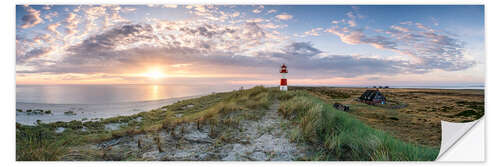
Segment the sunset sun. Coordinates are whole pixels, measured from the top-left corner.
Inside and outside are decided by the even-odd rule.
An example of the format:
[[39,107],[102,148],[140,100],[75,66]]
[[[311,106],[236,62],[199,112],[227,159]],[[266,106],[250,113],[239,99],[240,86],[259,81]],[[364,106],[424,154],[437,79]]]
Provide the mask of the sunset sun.
[[144,76],[152,79],[160,79],[166,77],[166,76],[162,71],[162,70],[155,68],[156,69],[150,69],[146,74],[145,72]]

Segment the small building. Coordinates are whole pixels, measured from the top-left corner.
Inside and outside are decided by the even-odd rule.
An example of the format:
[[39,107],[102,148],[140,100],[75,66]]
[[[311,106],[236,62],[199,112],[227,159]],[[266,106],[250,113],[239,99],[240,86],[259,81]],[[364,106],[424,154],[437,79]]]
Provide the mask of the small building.
[[386,99],[384,95],[377,89],[373,90],[366,90],[359,98],[360,101],[369,104],[384,104],[386,103]]

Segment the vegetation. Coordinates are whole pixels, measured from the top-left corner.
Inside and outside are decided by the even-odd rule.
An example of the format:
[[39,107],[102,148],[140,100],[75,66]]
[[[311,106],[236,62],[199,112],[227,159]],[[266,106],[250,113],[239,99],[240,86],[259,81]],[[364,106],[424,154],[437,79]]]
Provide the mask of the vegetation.
[[[269,89],[262,86],[258,86],[251,89],[220,93],[216,93],[198,98],[185,100],[147,112],[143,112],[129,116],[121,116],[95,121],[86,121],[84,122],[75,120],[68,122],[57,122],[45,124],[40,122],[34,126],[16,124],[16,160],[59,160],[66,155],[71,149],[90,142],[98,143],[126,136],[130,136],[140,134],[156,134],[161,130],[165,130],[176,135],[182,135],[182,130],[185,123],[193,122],[201,126],[210,126],[211,135],[219,141],[226,141],[231,140],[223,133],[227,128],[237,129],[240,120],[247,119],[256,119],[264,114],[259,110],[268,108],[271,104],[277,91],[276,89]],[[105,127],[109,125],[121,125],[119,129],[111,130]],[[161,143],[158,136],[155,140],[158,149],[161,149]],[[174,130],[179,127],[181,128],[181,134],[176,134]],[[64,132],[56,133],[58,128],[64,128]],[[92,152],[88,154],[96,154],[89,157],[98,157],[97,153]],[[232,114],[237,112],[241,114]]]
[[[162,131],[166,132],[176,139],[183,138],[185,128],[187,123],[193,123],[198,130],[208,126],[209,135],[214,141],[216,147],[238,140],[231,136],[241,130],[240,122],[246,120],[259,120],[275,99],[281,100],[279,114],[284,118],[289,120],[288,123],[283,122],[282,127],[291,127],[289,131],[290,140],[305,145],[315,154],[306,156],[306,160],[394,160],[398,161],[433,160],[438,156],[439,148],[406,142],[394,137],[383,131],[372,128],[351,114],[334,109],[325,99],[319,98],[315,92],[310,90],[294,90],[282,93],[275,88],[266,88],[258,86],[250,89],[221,93],[216,93],[198,98],[180,101],[176,103],[153,110],[128,116],[121,116],[99,120],[44,123],[39,122],[34,126],[16,124],[16,160],[53,160],[70,159],[64,157],[74,155],[73,151],[81,149],[91,143],[99,144],[106,143],[113,143],[114,139],[142,134],[154,136],[153,145],[148,145],[142,138],[137,139],[137,147],[141,149],[153,147],[160,152],[164,151],[167,144],[158,134]],[[112,158],[108,148],[103,146],[102,150],[82,150],[78,154],[84,154],[90,160],[137,160],[138,154],[128,154],[118,158]],[[378,110],[384,109],[379,107],[355,103],[350,107],[356,113],[363,109]],[[398,111],[390,109],[387,113],[387,119],[393,121],[401,121],[407,117],[400,117]],[[472,110],[481,108],[480,104],[461,102],[456,104],[466,106]],[[330,98],[336,97],[335,101],[345,101],[347,96],[339,96],[331,94]],[[182,143],[176,143],[174,147],[182,147]],[[463,116],[469,116],[472,112],[466,112]]]
[[282,100],[279,111],[282,116],[292,121],[292,127],[297,127],[292,130],[291,137],[294,141],[314,146],[316,154],[310,160],[379,160],[386,161],[390,160],[403,161],[423,160],[426,161],[435,159],[439,152],[439,148],[428,147],[404,142],[393,137],[382,131],[373,129],[349,114],[335,109],[330,105],[304,91],[290,91],[281,94],[280,99]]
[[351,94],[337,89],[335,89],[324,87],[293,87],[293,89],[298,90],[304,90],[312,92],[319,94],[325,95],[331,98],[332,99],[343,99],[351,97]]
[[64,139],[58,138],[56,134],[48,128],[41,128],[34,126],[23,126],[19,124],[16,124],[16,160],[26,161],[33,160],[42,160],[46,161],[57,160],[67,151],[67,146],[70,144],[71,140]]
[[[406,142],[410,142],[433,147],[439,147],[441,142],[441,121],[456,122],[468,122],[476,120],[480,118],[484,115],[484,90],[468,90],[438,89],[425,89],[403,88],[379,89],[387,100],[387,104],[368,105],[357,100],[368,88],[351,88],[329,87],[298,87],[290,90],[307,90],[308,93],[320,99],[329,104],[339,103],[350,107],[349,113],[373,128],[387,132],[396,137]],[[333,98],[327,95],[321,93],[323,89],[329,89],[350,94],[351,96],[347,98]],[[466,110],[473,110],[473,112]]]

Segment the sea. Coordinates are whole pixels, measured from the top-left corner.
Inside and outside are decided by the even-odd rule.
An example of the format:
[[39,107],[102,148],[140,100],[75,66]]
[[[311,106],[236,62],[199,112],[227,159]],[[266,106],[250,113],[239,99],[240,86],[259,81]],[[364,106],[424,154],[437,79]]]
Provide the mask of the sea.
[[[32,125],[39,120],[44,123],[75,120],[88,121],[118,116],[123,116],[130,115],[159,108],[166,105],[172,104],[180,100],[188,99],[202,96],[217,92],[222,92],[240,89],[243,85],[163,85],[158,85],[16,85],[16,110],[20,108],[23,112],[16,112],[16,122],[21,124]],[[38,114],[25,112],[28,110],[51,110],[51,114]],[[72,110],[75,114],[64,113]]]

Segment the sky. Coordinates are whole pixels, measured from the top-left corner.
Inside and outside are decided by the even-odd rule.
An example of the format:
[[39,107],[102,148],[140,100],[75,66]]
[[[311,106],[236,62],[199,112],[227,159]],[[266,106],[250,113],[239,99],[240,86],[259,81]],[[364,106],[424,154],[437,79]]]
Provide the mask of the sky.
[[302,5],[21,5],[16,5],[16,84],[228,84],[251,85],[279,85],[279,68],[284,62],[288,67],[288,85],[321,85],[344,86],[387,85],[398,86],[453,86],[484,85],[485,76],[484,23],[484,5],[363,5],[357,6],[335,5],[306,6]]

